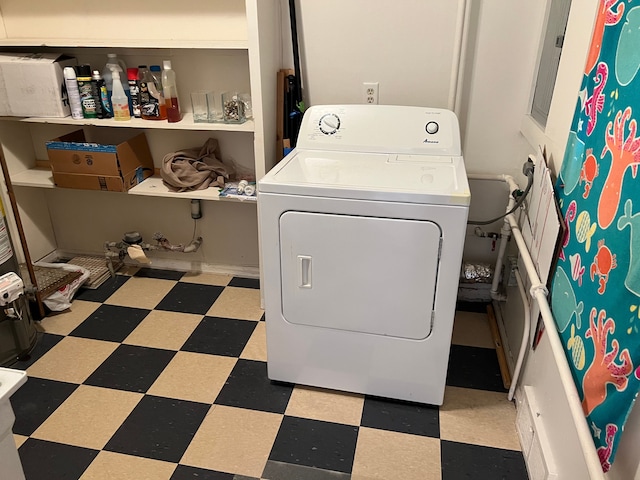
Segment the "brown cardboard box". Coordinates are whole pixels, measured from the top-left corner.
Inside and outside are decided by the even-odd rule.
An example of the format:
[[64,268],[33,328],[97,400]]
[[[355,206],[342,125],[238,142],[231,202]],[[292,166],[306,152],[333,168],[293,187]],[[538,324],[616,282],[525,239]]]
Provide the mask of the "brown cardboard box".
[[56,186],[68,188],[125,192],[153,174],[154,170],[153,161],[144,132],[117,145],[107,145],[92,143],[85,143],[84,131],[79,130],[47,142],[47,150]]

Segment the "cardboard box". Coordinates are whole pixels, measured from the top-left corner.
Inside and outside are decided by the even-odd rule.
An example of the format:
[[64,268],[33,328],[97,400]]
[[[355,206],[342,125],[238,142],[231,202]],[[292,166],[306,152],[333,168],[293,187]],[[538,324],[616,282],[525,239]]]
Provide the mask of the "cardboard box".
[[70,115],[70,109],[63,74],[63,67],[75,65],[75,58],[55,53],[30,54],[0,53],[0,115],[35,117],[64,117]]
[[91,143],[86,143],[83,130],[79,130],[45,143],[53,174],[54,183],[59,187],[68,188],[125,192],[153,174],[154,170],[153,161],[144,132],[116,145],[110,145]]

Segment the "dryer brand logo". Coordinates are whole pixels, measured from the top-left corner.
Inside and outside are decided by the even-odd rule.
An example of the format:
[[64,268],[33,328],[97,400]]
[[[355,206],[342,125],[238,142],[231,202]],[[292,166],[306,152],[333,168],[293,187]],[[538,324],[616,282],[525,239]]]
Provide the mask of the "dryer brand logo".
[[437,144],[440,142],[437,140],[432,140],[428,138],[424,140],[423,143],[430,144]]

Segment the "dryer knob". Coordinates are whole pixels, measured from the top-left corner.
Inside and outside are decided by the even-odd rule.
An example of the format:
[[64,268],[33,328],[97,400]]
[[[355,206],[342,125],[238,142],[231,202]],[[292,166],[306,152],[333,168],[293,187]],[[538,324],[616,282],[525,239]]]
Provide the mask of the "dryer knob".
[[438,132],[439,128],[439,126],[437,122],[431,121],[426,124],[425,129],[428,134],[434,134]]

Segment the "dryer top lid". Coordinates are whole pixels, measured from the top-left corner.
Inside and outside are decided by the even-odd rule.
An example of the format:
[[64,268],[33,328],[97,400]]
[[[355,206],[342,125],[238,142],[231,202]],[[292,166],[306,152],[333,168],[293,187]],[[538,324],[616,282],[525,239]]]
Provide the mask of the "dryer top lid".
[[258,193],[272,193],[326,197],[442,205],[459,205],[468,206],[470,202],[470,193],[462,157],[395,154],[382,154],[304,150],[296,149],[258,182]]

